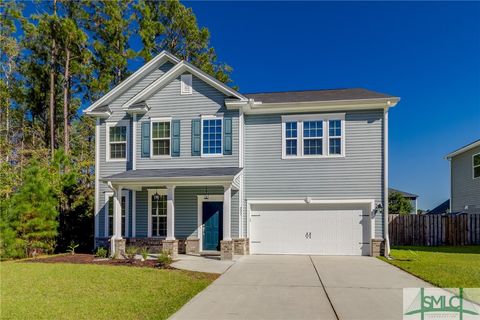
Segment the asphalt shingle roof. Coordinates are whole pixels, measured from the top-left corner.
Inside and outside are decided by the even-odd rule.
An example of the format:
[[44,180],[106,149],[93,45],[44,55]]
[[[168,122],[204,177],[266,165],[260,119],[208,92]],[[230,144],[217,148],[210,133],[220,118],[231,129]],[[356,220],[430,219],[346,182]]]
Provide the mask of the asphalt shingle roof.
[[118,181],[124,180],[126,181],[130,180],[151,179],[174,178],[199,177],[218,177],[235,176],[243,169],[236,167],[218,167],[214,168],[189,168],[167,169],[145,169],[131,170],[105,177],[100,180],[107,181],[111,180]]
[[333,89],[317,90],[295,91],[273,92],[243,94],[248,98],[265,103],[279,103],[302,102],[324,101],[347,100],[367,99],[386,98],[394,98],[394,96],[361,88],[347,88],[343,89]]
[[389,194],[396,192],[401,194],[405,197],[410,198],[418,198],[418,195],[402,191],[392,188],[389,188]]

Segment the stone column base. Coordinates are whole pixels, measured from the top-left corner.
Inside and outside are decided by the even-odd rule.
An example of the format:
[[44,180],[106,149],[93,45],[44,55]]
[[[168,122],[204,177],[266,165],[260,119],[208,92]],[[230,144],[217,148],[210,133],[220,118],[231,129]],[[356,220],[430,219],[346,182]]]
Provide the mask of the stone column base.
[[239,239],[233,239],[234,245],[234,250],[233,250],[235,255],[247,255],[249,254],[249,250],[248,239],[246,238],[241,238]]
[[199,243],[199,239],[197,238],[190,238],[192,239],[187,239],[185,240],[186,246],[186,254],[197,254],[197,256],[200,252]]
[[162,249],[163,253],[169,253],[172,259],[176,259],[178,256],[178,240],[163,240],[162,245]]
[[222,240],[220,241],[221,247],[221,260],[233,260],[233,241],[231,240]]
[[371,250],[370,255],[374,257],[377,257],[385,254],[385,243],[384,239],[378,238],[374,239],[371,239]]
[[114,239],[113,241],[114,245],[114,249],[111,255],[112,255],[114,259],[124,259],[125,257],[126,239]]

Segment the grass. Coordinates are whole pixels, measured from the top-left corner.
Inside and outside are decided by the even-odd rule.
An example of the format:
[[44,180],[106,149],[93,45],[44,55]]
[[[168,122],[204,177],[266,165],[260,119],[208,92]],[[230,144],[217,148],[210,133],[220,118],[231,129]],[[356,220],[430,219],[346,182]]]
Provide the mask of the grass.
[[0,303],[0,318],[5,319],[161,319],[166,319],[199,292],[208,286],[218,276],[209,274],[172,270],[161,270],[149,268],[92,265],[84,264],[62,264],[11,262],[1,262],[0,267],[0,286],[1,290]]
[[480,288],[480,246],[455,246],[428,247],[406,246],[404,247],[392,247],[391,254],[394,260],[381,259],[406,271],[436,286],[446,288],[456,288],[460,287],[467,288]]

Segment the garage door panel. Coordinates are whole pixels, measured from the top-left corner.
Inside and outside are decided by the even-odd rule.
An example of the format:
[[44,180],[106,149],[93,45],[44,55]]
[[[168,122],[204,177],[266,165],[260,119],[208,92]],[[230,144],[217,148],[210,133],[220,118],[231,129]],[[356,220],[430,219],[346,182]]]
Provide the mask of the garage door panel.
[[369,255],[370,227],[370,218],[363,209],[334,210],[295,210],[279,210],[264,210],[252,211],[251,218],[251,251],[255,254],[306,254],[329,255]]

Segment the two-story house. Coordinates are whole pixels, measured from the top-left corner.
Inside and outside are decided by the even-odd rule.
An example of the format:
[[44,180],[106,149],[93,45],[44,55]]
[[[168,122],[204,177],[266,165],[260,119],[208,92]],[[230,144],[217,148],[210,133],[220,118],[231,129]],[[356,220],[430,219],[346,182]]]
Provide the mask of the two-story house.
[[451,181],[450,212],[456,213],[461,212],[475,214],[480,214],[480,139],[452,152],[446,156],[446,159],[450,161]]
[[126,245],[147,246],[151,251],[170,250],[174,255],[180,252],[195,254],[220,252],[223,259],[231,259],[233,254],[281,254],[378,255],[383,241],[387,239],[388,165],[388,110],[397,104],[400,98],[363,89],[350,89],[241,94],[198,69],[166,52],[162,52],[88,108],[85,113],[96,118],[96,169],[95,236],[96,246],[110,246],[112,252],[122,253]]

